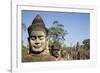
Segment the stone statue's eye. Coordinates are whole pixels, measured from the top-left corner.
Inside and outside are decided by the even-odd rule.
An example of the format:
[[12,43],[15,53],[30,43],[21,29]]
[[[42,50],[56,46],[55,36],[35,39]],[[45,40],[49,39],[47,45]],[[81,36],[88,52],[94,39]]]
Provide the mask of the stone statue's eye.
[[43,36],[39,36],[39,39],[42,40],[45,38]]
[[36,39],[36,36],[31,36],[31,39],[34,40]]

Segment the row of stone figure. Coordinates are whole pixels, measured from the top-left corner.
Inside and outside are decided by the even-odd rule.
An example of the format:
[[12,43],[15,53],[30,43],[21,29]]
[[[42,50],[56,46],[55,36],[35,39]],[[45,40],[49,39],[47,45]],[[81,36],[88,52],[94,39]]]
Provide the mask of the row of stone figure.
[[51,55],[48,48],[48,43],[47,45],[48,41],[48,30],[45,26],[44,22],[41,17],[40,15],[37,15],[32,22],[32,23],[28,28],[28,32],[29,38],[28,36],[29,49],[29,53],[26,55],[22,57],[22,62],[26,62],[41,61],[54,61],[59,60],[62,58],[59,56],[59,52],[57,51],[59,51],[58,47],[57,50],[54,46],[53,48],[55,49],[52,53]]
[[[71,60],[74,59],[70,56],[71,54],[65,51],[63,51],[62,55],[60,49],[59,45],[56,44],[56,41],[52,46],[50,50],[49,51],[48,44],[48,29],[46,28],[44,23],[40,15],[37,15],[32,22],[32,23],[28,28],[28,35],[29,35],[28,39],[29,47],[28,54],[27,54],[23,56],[22,57],[22,62],[31,62],[46,61],[51,61],[66,60]],[[77,54],[80,56],[80,53]]]

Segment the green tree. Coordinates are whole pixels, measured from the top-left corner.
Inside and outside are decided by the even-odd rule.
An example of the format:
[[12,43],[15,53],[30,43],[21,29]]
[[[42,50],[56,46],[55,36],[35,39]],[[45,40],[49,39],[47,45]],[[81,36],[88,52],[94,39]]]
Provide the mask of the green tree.
[[80,46],[79,42],[77,42],[76,47],[77,52]]
[[90,49],[90,39],[85,39],[84,41],[83,39],[83,44],[85,49]]
[[[21,26],[22,24],[22,31],[25,33],[27,29],[25,24],[22,22]],[[22,38],[22,47],[25,48],[24,41]]]
[[67,33],[64,29],[64,25],[59,23],[58,21],[54,21],[52,26],[53,27],[49,28],[49,38],[53,40],[54,41],[58,41],[65,40],[65,38],[64,38]]
[[53,41],[52,40],[48,40],[48,46],[51,50],[51,46],[53,45]]
[[27,29],[25,24],[22,22],[22,30],[26,31],[26,29]]
[[[48,45],[49,43],[49,48],[53,45],[54,45],[55,42],[59,47],[60,45],[59,49],[60,47],[61,49],[61,44],[64,42],[62,41],[66,39],[64,38],[67,33],[67,31],[65,31],[64,26],[64,25],[59,23],[59,21],[55,20],[57,21],[54,21],[52,26],[53,27],[49,28],[49,41]],[[51,39],[52,42],[50,42]],[[57,47],[57,46],[56,45],[56,47]]]

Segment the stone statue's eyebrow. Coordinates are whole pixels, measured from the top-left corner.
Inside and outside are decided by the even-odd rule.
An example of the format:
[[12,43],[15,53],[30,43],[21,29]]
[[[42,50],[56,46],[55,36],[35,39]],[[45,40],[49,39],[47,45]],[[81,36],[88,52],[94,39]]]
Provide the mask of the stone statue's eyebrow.
[[40,35],[37,37],[44,37],[44,35]]
[[37,37],[35,35],[31,35],[30,37]]
[[38,36],[34,35],[29,37],[35,37],[33,38],[40,37],[38,38],[43,37],[44,37],[44,35],[40,35]]

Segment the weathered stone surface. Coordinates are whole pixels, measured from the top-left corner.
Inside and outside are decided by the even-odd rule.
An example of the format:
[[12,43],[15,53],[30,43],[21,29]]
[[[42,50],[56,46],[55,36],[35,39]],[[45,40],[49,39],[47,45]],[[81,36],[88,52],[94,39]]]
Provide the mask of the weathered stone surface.
[[56,59],[54,57],[49,54],[47,46],[48,46],[47,41],[48,43],[47,35],[48,37],[48,32],[47,28],[46,28],[44,23],[40,15],[37,15],[30,26],[29,25],[28,32],[29,36],[28,40],[29,46],[29,54],[27,54],[27,55],[23,57],[22,62],[31,62],[46,61],[53,61]]

